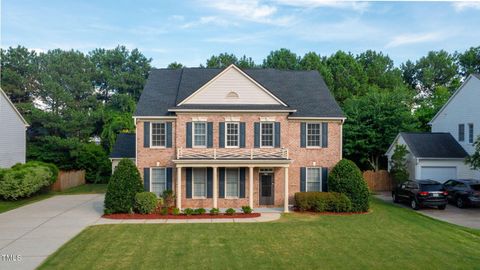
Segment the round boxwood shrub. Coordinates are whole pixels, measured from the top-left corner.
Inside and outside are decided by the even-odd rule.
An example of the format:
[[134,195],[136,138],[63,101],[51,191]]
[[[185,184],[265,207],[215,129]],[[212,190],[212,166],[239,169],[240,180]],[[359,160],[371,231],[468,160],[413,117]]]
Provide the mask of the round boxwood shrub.
[[369,208],[369,190],[360,170],[355,163],[347,159],[343,159],[336,164],[329,174],[328,183],[329,191],[343,193],[349,198],[352,204],[352,212],[366,212]]
[[134,163],[128,159],[122,159],[118,165],[108,184],[104,202],[105,208],[104,212],[107,214],[116,213],[129,213],[133,211],[136,194],[143,191],[143,187],[140,175]]
[[154,193],[150,192],[140,192],[135,195],[135,209],[138,213],[143,214],[148,214],[153,213],[157,205],[157,197]]

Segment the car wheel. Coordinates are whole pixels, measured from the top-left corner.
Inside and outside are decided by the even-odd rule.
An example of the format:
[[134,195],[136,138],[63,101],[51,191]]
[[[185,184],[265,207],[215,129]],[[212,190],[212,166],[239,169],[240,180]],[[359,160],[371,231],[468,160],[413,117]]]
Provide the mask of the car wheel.
[[439,208],[437,209],[441,210],[445,210],[446,209],[446,205],[441,205],[437,207]]
[[394,203],[398,203],[399,201],[399,200],[396,194],[394,192],[393,197],[393,201]]
[[420,208],[418,204],[415,199],[412,199],[410,204],[411,208],[415,210],[419,210]]
[[465,207],[465,203],[463,199],[461,197],[457,197],[456,202],[456,206],[459,208],[463,208]]

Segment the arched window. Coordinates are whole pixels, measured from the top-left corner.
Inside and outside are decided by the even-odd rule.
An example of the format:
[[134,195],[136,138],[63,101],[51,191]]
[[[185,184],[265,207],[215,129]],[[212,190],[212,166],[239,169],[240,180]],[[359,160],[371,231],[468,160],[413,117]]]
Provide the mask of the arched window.
[[226,95],[227,100],[228,99],[238,99],[239,97],[239,96],[236,92],[232,91],[230,92]]

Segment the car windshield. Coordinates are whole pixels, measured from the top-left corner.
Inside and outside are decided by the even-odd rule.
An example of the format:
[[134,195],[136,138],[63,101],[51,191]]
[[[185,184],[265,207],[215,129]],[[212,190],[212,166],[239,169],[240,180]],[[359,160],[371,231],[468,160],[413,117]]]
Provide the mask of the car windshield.
[[421,190],[424,191],[442,191],[444,190],[442,185],[440,184],[421,184]]
[[480,191],[480,184],[476,184],[474,185],[470,185],[471,188],[476,191]]

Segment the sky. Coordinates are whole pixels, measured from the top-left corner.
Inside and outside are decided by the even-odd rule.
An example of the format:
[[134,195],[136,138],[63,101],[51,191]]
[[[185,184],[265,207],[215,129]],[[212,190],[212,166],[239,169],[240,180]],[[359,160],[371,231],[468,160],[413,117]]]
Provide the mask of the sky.
[[72,49],[88,52],[95,48],[113,48],[120,44],[130,49],[137,48],[146,56],[152,59],[152,66],[162,68],[175,61],[190,67],[205,63],[211,55],[227,52],[251,57],[259,64],[273,49],[286,48],[300,55],[313,51],[327,57],[339,49],[357,54],[369,49],[380,51],[390,56],[397,66],[408,59],[415,60],[425,55],[432,50],[463,51],[473,46],[480,46],[480,2],[326,2],[322,0],[171,0],[84,0],[80,1],[50,0],[1,0],[1,25],[0,46],[4,48],[22,46],[42,52],[57,48],[68,50]]

